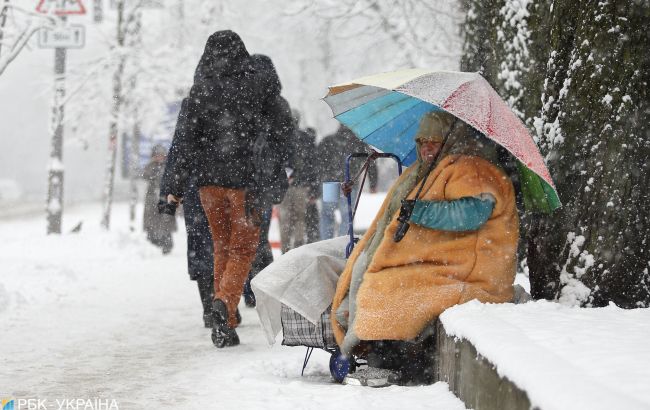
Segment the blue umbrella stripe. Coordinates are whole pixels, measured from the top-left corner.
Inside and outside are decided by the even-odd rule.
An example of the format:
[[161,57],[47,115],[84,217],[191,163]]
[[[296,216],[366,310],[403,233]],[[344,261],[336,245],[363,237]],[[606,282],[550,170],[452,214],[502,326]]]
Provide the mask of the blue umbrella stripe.
[[409,109],[422,101],[399,93],[394,92],[387,95],[371,101],[356,108],[348,111],[336,117],[337,119],[356,131],[360,137],[367,135],[380,128],[400,113]]
[[425,113],[441,110],[432,104],[416,100],[420,102],[408,110],[397,115],[383,126],[362,138],[368,143],[381,149],[386,152],[396,153],[403,161],[415,145],[414,138],[419,127],[420,120]]

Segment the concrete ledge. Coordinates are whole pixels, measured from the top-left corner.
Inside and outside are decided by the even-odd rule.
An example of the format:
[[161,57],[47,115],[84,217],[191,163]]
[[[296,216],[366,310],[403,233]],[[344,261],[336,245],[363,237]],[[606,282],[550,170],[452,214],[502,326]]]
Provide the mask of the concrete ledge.
[[441,322],[438,320],[436,324],[436,348],[434,370],[436,380],[447,382],[451,391],[465,403],[467,407],[476,410],[528,410],[532,408],[527,394],[509,380],[498,375],[493,364],[477,353],[475,347],[466,340],[448,336]]

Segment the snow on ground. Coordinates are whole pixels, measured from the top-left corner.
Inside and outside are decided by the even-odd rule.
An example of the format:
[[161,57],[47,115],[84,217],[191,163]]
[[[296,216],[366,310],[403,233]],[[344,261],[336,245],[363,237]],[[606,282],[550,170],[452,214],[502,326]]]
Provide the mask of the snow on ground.
[[317,409],[358,407],[381,409],[397,408],[454,410],[466,408],[442,383],[421,387],[392,387],[380,389],[340,385],[331,383],[328,368],[329,354],[315,351],[304,377],[299,376],[305,349],[267,345],[254,311],[240,306],[244,321],[239,329],[242,346],[217,350],[210,341],[210,331],[202,327],[201,310],[195,283],[187,280],[184,233],[175,234],[176,246],[170,255],[164,256],[146,241],[142,233],[129,233],[126,205],[118,204],[113,215],[113,229],[106,233],[99,228],[101,209],[99,205],[65,209],[64,231],[68,232],[80,221],[85,221],[81,233],[45,236],[45,219],[43,215],[1,220],[0,225],[0,328],[4,329],[0,342],[0,398],[40,398],[56,409],[56,399],[91,399],[116,400],[120,409],[182,408],[187,409]]
[[650,309],[623,310],[613,305],[604,308],[592,309],[573,308],[546,301],[530,302],[522,305],[504,304],[499,305],[483,304],[474,301],[449,309],[440,316],[448,334],[468,340],[474,345],[479,353],[495,365],[498,373],[506,377],[527,392],[532,404],[545,410],[650,409]]

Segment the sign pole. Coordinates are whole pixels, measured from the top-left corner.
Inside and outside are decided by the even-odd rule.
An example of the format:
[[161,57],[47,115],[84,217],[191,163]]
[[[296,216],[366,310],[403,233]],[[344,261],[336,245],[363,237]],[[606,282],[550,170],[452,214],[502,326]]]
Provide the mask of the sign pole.
[[[47,234],[60,234],[61,230],[63,206],[63,186],[64,180],[63,149],[64,127],[63,129],[64,115],[65,81],[66,57],[66,48],[59,47],[55,49],[54,70],[54,94],[52,111],[51,128],[52,135],[51,146],[48,181],[48,192],[46,208],[47,214]],[[62,24],[65,23],[65,17],[60,17]]]

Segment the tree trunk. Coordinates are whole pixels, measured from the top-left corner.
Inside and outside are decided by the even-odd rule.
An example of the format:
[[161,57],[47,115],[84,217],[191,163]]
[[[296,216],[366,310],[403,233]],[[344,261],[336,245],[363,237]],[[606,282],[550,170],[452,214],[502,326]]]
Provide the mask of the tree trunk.
[[133,64],[131,64],[130,85],[129,111],[131,115],[132,122],[129,145],[130,145],[128,162],[129,166],[129,185],[130,189],[129,208],[129,218],[130,229],[133,233],[136,229],[135,223],[136,221],[136,208],[138,200],[138,196],[137,181],[140,176],[139,162],[140,154],[140,141],[141,137],[140,128],[140,112],[139,108],[140,102],[137,91],[139,71],[135,62],[140,58],[140,52],[142,44],[142,23],[141,14],[137,11],[134,23],[128,31],[128,42],[129,46],[133,51],[131,57]]
[[558,299],[569,304],[601,306],[611,301],[623,307],[649,306],[650,298],[649,252],[650,221],[649,170],[650,150],[648,92],[650,65],[647,50],[650,46],[649,34],[644,25],[650,16],[650,2],[616,0],[612,2],[561,0],[533,0],[527,5],[529,33],[529,59],[517,73],[523,92],[518,99],[504,84],[504,70],[509,71],[518,58],[508,46],[520,33],[513,33],[517,21],[504,19],[510,0],[484,2],[465,0],[464,6],[468,13],[463,31],[465,37],[463,69],[480,71],[515,108],[535,134],[555,181],[564,206],[552,216],[524,214],[522,232],[528,240],[527,252],[532,294],[535,298]]
[[65,98],[65,82],[66,48],[56,48],[55,53],[54,94],[53,98],[51,124],[51,145],[50,160],[48,172],[48,189],[46,206],[47,234],[61,234],[63,203],[64,173],[63,157],[64,109],[63,101]]
[[[114,191],[116,160],[117,147],[120,115],[122,106],[124,101],[122,85],[124,70],[126,62],[126,56],[122,51],[118,57],[118,62],[113,77],[113,102],[111,108],[109,127],[109,135],[108,156],[106,168],[106,174],[103,194],[104,198],[104,204],[102,225],[107,231],[110,227],[110,221]],[[118,48],[123,49],[125,44],[125,21],[124,16],[125,0],[118,0],[117,5],[117,12],[118,16],[117,25],[117,44]]]
[[550,44],[551,50],[543,97],[544,106],[536,123],[541,144],[564,206],[553,217],[536,219],[533,225],[529,262],[534,296],[560,300],[570,304],[602,306],[611,301],[622,307],[648,306],[650,299],[650,252],[647,245],[650,240],[650,196],[647,191],[650,186],[650,139],[648,135],[648,123],[650,116],[647,87],[650,80],[650,60],[647,53],[650,43],[645,24],[649,16],[649,3],[622,1],[602,2],[563,0],[554,2]]
[[461,5],[466,14],[465,22],[460,30],[464,38],[463,51],[463,56],[461,60],[461,70],[479,72],[490,84],[494,85],[497,78],[498,66],[495,54],[494,46],[497,42],[497,34],[496,25],[498,13],[505,0],[463,0]]
[[129,200],[129,214],[130,230],[134,233],[136,230],[136,209],[138,198],[137,180],[140,172],[139,166],[140,144],[140,139],[141,135],[138,121],[137,110],[135,116],[135,120],[131,137],[130,145],[129,168],[130,202]]

